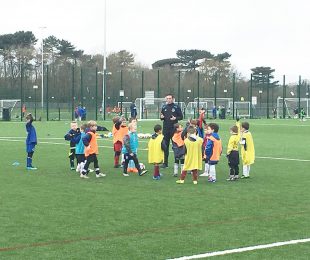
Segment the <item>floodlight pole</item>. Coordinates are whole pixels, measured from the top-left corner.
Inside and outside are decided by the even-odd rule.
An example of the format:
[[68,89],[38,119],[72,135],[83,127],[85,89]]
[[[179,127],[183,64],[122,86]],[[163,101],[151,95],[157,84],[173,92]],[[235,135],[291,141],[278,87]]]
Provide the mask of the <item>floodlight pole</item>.
[[107,65],[106,54],[106,12],[107,6],[106,4],[107,0],[104,0],[104,46],[103,69],[103,88],[102,95],[103,93],[102,104],[103,116],[103,120],[106,120],[106,107],[105,109],[106,103],[106,69]]
[[44,41],[43,30],[47,28],[48,27],[42,26],[44,27],[40,27],[38,28],[42,30],[42,36],[41,47],[42,51],[41,58],[41,102],[42,112],[43,114],[44,104]]

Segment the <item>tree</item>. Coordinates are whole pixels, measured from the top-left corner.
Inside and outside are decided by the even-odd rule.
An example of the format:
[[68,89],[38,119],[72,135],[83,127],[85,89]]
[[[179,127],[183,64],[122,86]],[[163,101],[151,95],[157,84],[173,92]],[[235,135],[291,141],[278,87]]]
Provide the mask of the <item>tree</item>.
[[153,63],[152,66],[153,69],[164,68],[170,68],[168,69],[175,68],[181,68],[181,64],[182,64],[181,60],[178,58],[167,58],[169,59],[165,59],[159,60]]
[[271,69],[271,67],[266,67],[260,66],[262,67],[256,67],[251,69],[252,73],[253,80],[255,84],[255,88],[256,87],[266,88],[267,86],[268,76],[269,78],[270,85],[274,84],[271,81],[274,77],[275,76],[271,74],[275,71],[275,69]]
[[194,70],[201,65],[197,63],[197,61],[203,59],[208,59],[213,58],[213,56],[210,52],[203,50],[192,49],[190,50],[178,50],[176,54],[179,59],[180,59],[184,69],[192,71],[193,70]]
[[107,59],[110,64],[111,67],[115,67],[122,70],[122,69],[126,69],[132,67],[134,63],[135,59],[134,58],[134,54],[131,53],[125,50],[122,50],[116,53],[111,53],[108,57]]

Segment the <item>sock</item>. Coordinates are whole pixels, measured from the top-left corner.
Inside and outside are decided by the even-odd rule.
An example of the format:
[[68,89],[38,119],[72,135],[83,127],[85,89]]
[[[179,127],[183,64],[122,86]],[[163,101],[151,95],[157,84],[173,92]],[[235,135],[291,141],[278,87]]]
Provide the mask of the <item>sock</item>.
[[193,181],[197,181],[197,180],[198,176],[197,178],[198,174],[198,170],[192,170],[192,177]]
[[181,170],[181,174],[182,173],[184,165],[185,164],[181,164],[181,168],[180,166]]
[[97,176],[100,172],[100,169],[98,168],[95,169],[96,174]]
[[31,157],[27,157],[27,167],[32,167],[32,158]]
[[179,169],[178,165],[179,167],[178,163],[174,163],[174,175],[178,175],[178,167]]
[[119,155],[116,155],[114,158],[114,164],[115,166],[119,164]]
[[249,177],[250,171],[250,165],[248,165],[247,168],[247,173]]
[[159,171],[159,165],[154,165],[154,177],[160,176]]
[[209,168],[209,173],[210,177],[214,180],[216,180],[216,172],[215,165],[210,165]]
[[248,169],[248,165],[243,165],[243,174],[246,178],[247,177],[249,176]]
[[185,179],[187,172],[188,171],[182,171],[180,179],[183,180]]
[[74,160],[70,160],[70,167],[73,168],[74,168]]
[[204,172],[206,173],[210,173],[209,172],[210,165],[207,163],[205,163],[205,168]]
[[80,165],[80,169],[79,167],[80,174],[82,172],[85,164],[85,162],[81,162]]

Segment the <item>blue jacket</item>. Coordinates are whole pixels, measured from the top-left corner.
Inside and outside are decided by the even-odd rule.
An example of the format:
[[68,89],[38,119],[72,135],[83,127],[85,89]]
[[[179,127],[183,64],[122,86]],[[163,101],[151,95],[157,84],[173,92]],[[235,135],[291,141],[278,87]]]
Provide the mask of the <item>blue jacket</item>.
[[76,131],[72,129],[70,129],[66,135],[64,137],[65,140],[70,141],[70,147],[75,147],[75,145],[79,142],[79,138],[80,134],[79,129]]
[[76,149],[75,153],[78,154],[84,154],[84,150],[85,146],[84,147],[83,139],[86,135],[86,133],[82,132],[81,133],[77,138],[75,138],[76,145]]
[[32,121],[26,123],[26,130],[28,134],[27,135],[26,143],[27,145],[31,144],[35,144],[36,146],[37,142],[37,138],[36,131],[33,125],[32,126]]
[[[208,141],[206,145],[205,152],[207,158],[211,158],[213,153],[213,148],[214,144],[212,140],[208,139]],[[215,139],[220,140],[220,138],[218,134],[219,133],[212,133],[211,136],[213,136]],[[216,161],[209,161],[209,164],[215,164],[218,162]]]
[[132,153],[136,154],[137,153],[138,145],[138,137],[136,132],[129,132],[124,138],[124,140],[122,148],[122,153],[124,154],[128,153]]

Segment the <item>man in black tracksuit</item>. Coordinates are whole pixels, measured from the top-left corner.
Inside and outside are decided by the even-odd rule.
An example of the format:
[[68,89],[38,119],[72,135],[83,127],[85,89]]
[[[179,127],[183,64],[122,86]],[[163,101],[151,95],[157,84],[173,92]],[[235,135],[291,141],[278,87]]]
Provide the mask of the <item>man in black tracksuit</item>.
[[163,132],[164,138],[166,145],[166,149],[164,152],[164,162],[162,166],[162,168],[164,168],[168,167],[169,146],[169,145],[174,133],[174,124],[183,119],[183,115],[181,110],[179,106],[177,104],[173,103],[173,95],[169,94],[166,97],[166,103],[162,108],[161,112],[160,119],[163,120]]

